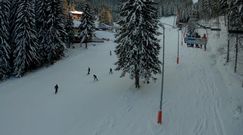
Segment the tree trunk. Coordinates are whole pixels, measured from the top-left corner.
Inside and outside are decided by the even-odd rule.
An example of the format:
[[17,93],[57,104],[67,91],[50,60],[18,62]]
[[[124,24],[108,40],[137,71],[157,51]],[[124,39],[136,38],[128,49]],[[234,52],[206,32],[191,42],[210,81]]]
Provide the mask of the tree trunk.
[[135,86],[136,88],[140,88],[139,79],[139,71],[137,70],[137,66],[135,66]]
[[226,63],[230,62],[229,61],[230,49],[230,38],[228,33],[228,37],[227,48],[227,52]]
[[236,35],[236,39],[235,52],[235,64],[234,71],[236,74],[237,70],[238,58],[238,34]]
[[[226,63],[228,63],[229,62],[229,55],[231,55],[229,54],[230,53],[230,36],[228,32],[228,42],[227,42],[227,57],[226,57]],[[229,31],[229,15],[227,15],[227,29]],[[226,22],[226,21],[225,21]],[[225,23],[226,24],[226,23]]]
[[89,48],[87,46],[87,41],[85,44],[85,48]]
[[85,48],[88,48],[87,43],[88,42],[87,35],[85,37]]

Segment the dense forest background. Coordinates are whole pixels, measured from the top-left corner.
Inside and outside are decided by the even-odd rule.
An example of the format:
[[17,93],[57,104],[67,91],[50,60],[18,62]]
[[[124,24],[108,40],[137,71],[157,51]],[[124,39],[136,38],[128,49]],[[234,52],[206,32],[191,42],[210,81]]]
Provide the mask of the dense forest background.
[[[177,7],[184,7],[191,6],[193,4],[192,0],[155,0],[153,1],[159,3],[158,7],[159,11],[159,15],[162,16],[168,16],[175,15],[176,13]],[[115,13],[117,12],[119,7],[119,2],[122,0],[90,0],[90,1],[95,7],[99,7],[105,5],[111,8]]]
[[[157,7],[159,11],[158,15],[161,16],[167,16],[176,15],[177,11],[177,7],[179,8],[183,8],[192,6],[193,4],[192,0],[153,0],[158,3],[158,7]],[[103,8],[107,8],[111,10],[112,11],[112,15],[114,20],[117,20],[119,9],[120,2],[123,0],[88,0],[92,6],[96,9],[96,12],[100,12],[102,9]],[[75,0],[75,3],[77,3],[85,0]]]

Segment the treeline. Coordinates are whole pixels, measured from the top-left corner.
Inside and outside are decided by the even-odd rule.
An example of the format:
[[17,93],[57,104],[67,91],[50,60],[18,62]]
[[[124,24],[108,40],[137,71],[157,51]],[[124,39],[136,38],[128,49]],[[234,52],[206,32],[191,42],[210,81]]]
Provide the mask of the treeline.
[[[158,10],[158,16],[162,17],[163,16],[169,16],[176,15],[177,11],[178,6],[179,7],[183,8],[187,7],[192,6],[193,3],[192,0],[152,0],[157,3],[159,3],[154,5]],[[119,18],[119,11],[120,9],[119,8],[123,0],[90,0],[90,1],[94,7],[97,11],[98,13],[103,9],[100,7],[107,7],[111,9],[112,11],[112,16],[114,21],[117,21]]]
[[27,72],[45,65],[53,64],[56,61],[62,58],[64,55],[65,44],[64,43],[66,34],[65,27],[65,18],[63,12],[63,5],[62,0],[0,0],[0,42],[0,80],[6,79],[11,76],[20,77]]
[[159,11],[159,16],[169,16],[176,15],[177,11],[177,9],[183,9],[189,7],[191,7],[193,4],[192,0],[154,0],[158,3],[159,3],[158,7]]
[[198,19],[203,19],[207,20],[209,19],[218,17],[222,15],[226,15],[229,16],[229,22],[231,22],[235,25],[239,25],[238,26],[242,25],[243,19],[243,4],[242,0],[233,0],[229,1],[225,0],[197,0],[199,1],[191,6],[187,6],[183,8],[178,8],[180,9],[181,17],[182,20],[186,20],[194,13],[198,14]]

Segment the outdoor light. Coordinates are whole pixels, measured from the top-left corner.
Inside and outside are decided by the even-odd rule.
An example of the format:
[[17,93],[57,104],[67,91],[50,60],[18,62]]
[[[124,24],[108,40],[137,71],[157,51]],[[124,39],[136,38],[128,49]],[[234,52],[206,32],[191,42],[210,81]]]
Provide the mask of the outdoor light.
[[160,24],[160,25],[163,29],[163,44],[162,53],[163,51],[162,58],[162,73],[161,88],[161,92],[160,101],[160,105],[158,114],[157,121],[158,124],[162,124],[163,115],[162,110],[163,95],[164,81],[164,63],[165,49],[165,28],[163,24]]

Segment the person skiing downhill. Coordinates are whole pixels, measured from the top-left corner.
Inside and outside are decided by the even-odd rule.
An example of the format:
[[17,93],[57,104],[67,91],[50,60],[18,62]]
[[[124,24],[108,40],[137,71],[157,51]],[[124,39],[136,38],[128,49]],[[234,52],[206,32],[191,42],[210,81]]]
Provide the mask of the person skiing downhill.
[[93,75],[94,81],[98,81],[98,79],[96,75],[95,74]]
[[58,88],[59,88],[57,84],[54,86],[55,90],[55,94],[59,93],[58,92]]
[[114,73],[113,72],[111,67],[109,73],[110,74]]
[[[204,40],[207,42],[207,38],[206,34],[204,34],[202,38]],[[205,43],[204,46],[204,51],[206,51],[207,47],[206,49],[206,44],[208,43]]]
[[88,71],[87,75],[91,74],[90,73],[90,67],[88,67]]

